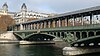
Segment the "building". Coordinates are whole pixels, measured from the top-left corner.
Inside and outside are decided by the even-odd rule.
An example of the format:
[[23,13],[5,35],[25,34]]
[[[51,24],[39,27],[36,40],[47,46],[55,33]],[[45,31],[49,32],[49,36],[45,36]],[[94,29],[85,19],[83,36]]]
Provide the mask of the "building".
[[9,15],[14,19],[15,19],[16,24],[19,23],[27,22],[28,20],[32,18],[36,20],[36,19],[40,19],[45,18],[51,16],[50,14],[43,13],[31,11],[28,11],[27,7],[25,3],[23,3],[19,12],[10,12],[8,11],[8,7],[7,3],[4,3],[2,7],[2,9],[0,9],[0,15]]
[[13,18],[14,18],[14,14],[16,13],[12,12],[8,12],[8,7],[7,3],[4,3],[1,9],[0,10],[0,16],[3,15],[9,15]]

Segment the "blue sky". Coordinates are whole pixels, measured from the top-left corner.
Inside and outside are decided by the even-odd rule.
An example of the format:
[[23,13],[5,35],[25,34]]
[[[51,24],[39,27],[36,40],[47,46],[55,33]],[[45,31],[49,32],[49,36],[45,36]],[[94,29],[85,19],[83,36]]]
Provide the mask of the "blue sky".
[[63,13],[71,11],[73,11],[77,10],[91,7],[96,6],[100,6],[100,0],[0,0],[0,9],[4,3],[7,2],[9,9],[9,11],[15,11],[13,12],[18,11],[20,11],[21,6],[23,3],[27,3],[26,4],[28,8],[28,10],[31,10],[39,12],[50,13]]

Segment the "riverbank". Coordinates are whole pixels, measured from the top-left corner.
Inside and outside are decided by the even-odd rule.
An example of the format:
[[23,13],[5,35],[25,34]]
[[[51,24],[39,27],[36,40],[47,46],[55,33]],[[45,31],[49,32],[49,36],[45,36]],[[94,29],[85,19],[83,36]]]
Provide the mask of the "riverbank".
[[19,41],[7,40],[0,40],[0,44],[19,44]]
[[32,45],[45,44],[55,44],[54,41],[21,41],[20,40],[19,45]]

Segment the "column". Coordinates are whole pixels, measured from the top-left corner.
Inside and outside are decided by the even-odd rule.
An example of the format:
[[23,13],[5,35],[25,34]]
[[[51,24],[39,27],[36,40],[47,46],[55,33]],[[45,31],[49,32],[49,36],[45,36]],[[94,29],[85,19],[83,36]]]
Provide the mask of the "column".
[[25,30],[25,25],[23,25],[23,30]]
[[30,25],[28,23],[28,31],[30,29]]
[[33,29],[33,25],[31,23],[31,29]]
[[61,27],[61,22],[59,18],[59,27]]
[[53,28],[55,28],[55,19],[52,24]]
[[92,21],[93,17],[92,19],[93,15],[92,13],[90,16],[90,24],[92,24]]
[[44,28],[46,28],[46,22],[44,22]]
[[67,26],[67,19],[65,19],[65,26]]
[[42,29],[43,23],[41,21],[40,25],[40,29]]
[[27,23],[25,27],[26,27],[26,31],[27,29]]
[[34,24],[34,30],[35,28],[35,22]]
[[75,18],[73,16],[73,26],[75,26]]
[[68,17],[67,19],[67,27],[68,25]]
[[81,19],[81,24],[84,25],[84,19],[82,14]]
[[26,29],[26,23],[25,25],[25,31]]
[[49,20],[48,24],[48,28],[50,28],[50,26],[51,22]]
[[39,29],[39,27],[38,22],[36,28]]
[[20,30],[23,30],[23,26],[24,25],[20,24]]

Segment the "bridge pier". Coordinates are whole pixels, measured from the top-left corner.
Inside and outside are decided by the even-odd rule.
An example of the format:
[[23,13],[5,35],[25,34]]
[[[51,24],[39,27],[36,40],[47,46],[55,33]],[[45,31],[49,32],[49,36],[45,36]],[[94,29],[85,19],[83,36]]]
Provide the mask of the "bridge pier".
[[63,50],[63,55],[67,56],[70,55],[79,55],[92,53],[100,52],[100,48],[98,47],[64,47]]

